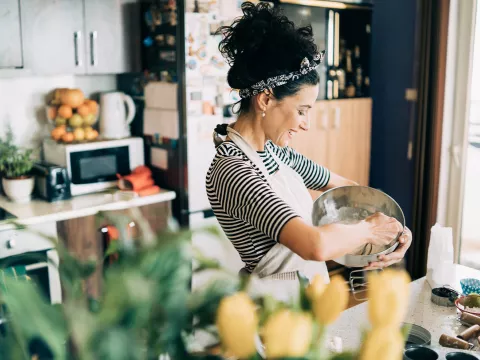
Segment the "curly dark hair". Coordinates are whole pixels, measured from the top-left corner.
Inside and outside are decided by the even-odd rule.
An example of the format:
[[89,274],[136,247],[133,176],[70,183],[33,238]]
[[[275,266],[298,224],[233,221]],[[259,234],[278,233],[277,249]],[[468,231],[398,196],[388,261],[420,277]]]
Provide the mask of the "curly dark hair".
[[[217,33],[224,36],[219,45],[219,50],[226,59],[230,66],[227,79],[229,85],[234,89],[242,89],[247,88],[261,80],[299,70],[302,59],[306,57],[312,59],[318,50],[313,38],[313,32],[311,26],[300,27],[296,28],[293,22],[283,15],[281,9],[277,7],[272,7],[268,2],[260,2],[256,4],[245,2],[241,7],[243,13],[242,17],[235,19],[231,26],[222,26]],[[320,80],[317,71],[312,71],[295,81],[290,81],[286,84],[272,89],[274,97],[279,100],[295,94],[305,85],[317,85]],[[250,108],[251,98],[240,100],[239,112],[247,112]]]

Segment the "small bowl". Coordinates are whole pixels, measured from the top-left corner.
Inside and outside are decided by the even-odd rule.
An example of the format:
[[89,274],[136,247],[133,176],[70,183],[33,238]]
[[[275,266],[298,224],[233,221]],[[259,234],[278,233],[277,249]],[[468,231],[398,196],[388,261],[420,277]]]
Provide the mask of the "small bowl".
[[460,280],[460,284],[463,292],[466,296],[467,295],[474,293],[480,294],[480,281],[479,279],[471,278],[468,278]]
[[455,305],[460,312],[465,313],[471,314],[473,315],[480,316],[480,312],[477,312],[469,310],[470,308],[465,307],[463,304],[464,300],[465,300],[466,296],[462,296],[455,300]]

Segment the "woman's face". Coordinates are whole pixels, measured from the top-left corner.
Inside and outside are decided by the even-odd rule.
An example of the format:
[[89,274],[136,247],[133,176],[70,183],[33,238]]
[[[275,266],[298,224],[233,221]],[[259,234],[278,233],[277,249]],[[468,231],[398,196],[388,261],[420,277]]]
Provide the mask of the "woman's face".
[[314,106],[319,90],[319,85],[306,85],[294,95],[286,97],[280,101],[272,100],[267,109],[265,117],[262,120],[262,126],[267,138],[280,147],[284,147],[288,145],[290,141],[302,131],[307,131],[309,128],[309,118],[314,110]]

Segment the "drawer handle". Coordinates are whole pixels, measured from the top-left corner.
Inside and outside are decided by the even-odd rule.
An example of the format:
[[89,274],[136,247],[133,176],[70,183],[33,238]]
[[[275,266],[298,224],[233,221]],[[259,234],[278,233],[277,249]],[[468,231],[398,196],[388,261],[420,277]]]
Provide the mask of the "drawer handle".
[[6,244],[6,248],[9,249],[14,249],[16,245],[16,243],[14,239],[10,239],[8,240],[7,240]]

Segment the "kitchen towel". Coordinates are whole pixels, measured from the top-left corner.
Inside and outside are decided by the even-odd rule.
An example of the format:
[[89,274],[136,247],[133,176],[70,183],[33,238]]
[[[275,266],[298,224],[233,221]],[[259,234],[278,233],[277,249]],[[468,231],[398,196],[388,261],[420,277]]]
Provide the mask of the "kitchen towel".
[[453,262],[454,253],[453,250],[453,232],[451,227],[444,227],[437,223],[432,227],[428,252],[427,265],[427,280],[432,289],[446,285],[455,286],[455,272]]

